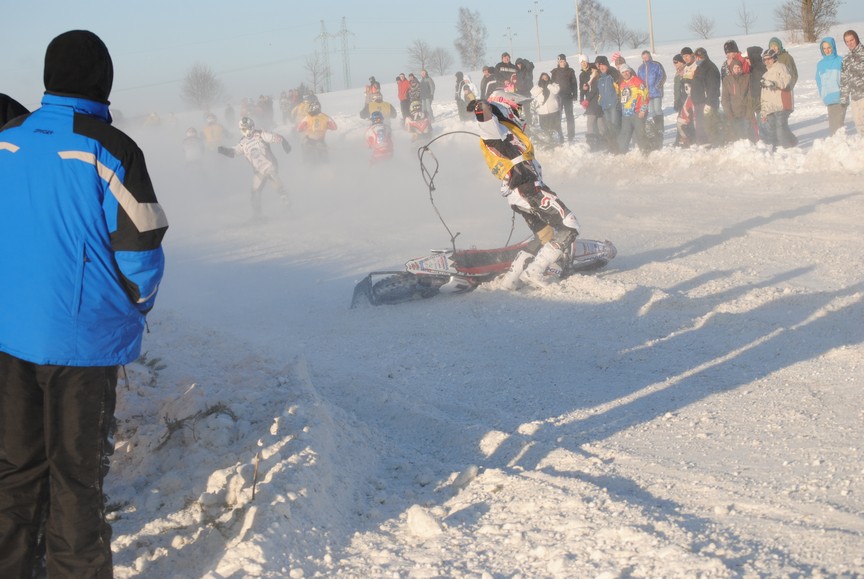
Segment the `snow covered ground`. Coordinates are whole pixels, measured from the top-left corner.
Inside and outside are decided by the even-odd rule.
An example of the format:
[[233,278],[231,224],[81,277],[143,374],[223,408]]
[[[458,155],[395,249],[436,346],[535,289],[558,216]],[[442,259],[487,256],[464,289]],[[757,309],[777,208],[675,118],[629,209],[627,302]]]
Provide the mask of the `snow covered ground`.
[[[802,146],[770,154],[763,146],[740,143],[716,150],[675,150],[615,157],[587,152],[584,142],[540,153],[547,181],[579,215],[584,237],[614,240],[620,255],[605,269],[547,289],[507,292],[493,288],[399,305],[348,309],[354,284],[371,270],[399,268],[405,260],[450,243],[429,199],[412,142],[397,130],[397,156],[390,165],[369,167],[358,90],[322,95],[323,107],[341,127],[329,136],[331,164],[303,167],[298,150],[279,159],[294,202],[287,210],[265,192],[266,224],[252,224],[247,194],[251,173],[244,160],[213,156],[200,168],[183,167],[181,141],[186,126],[202,124],[198,114],[158,128],[128,127],[144,150],[171,227],[165,241],[169,265],[141,358],[119,387],[117,450],[109,477],[116,571],[119,578],[364,577],[745,577],[858,576],[864,574],[864,301],[862,141],[849,120],[846,133],[827,139],[827,119],[813,80],[819,52],[816,44],[789,47],[801,73],[791,125]],[[510,235],[510,215],[472,137],[454,134],[432,145],[441,166],[434,201],[461,247],[499,247]],[[437,124],[443,132],[469,128],[455,119],[451,76],[438,79]],[[659,48],[657,58],[670,70],[675,47]],[[722,58],[722,38],[704,44],[715,61]],[[675,117],[666,98],[667,146]],[[739,38],[738,45],[767,44],[767,37]],[[384,97],[395,103],[395,88],[385,84]],[[514,239],[527,232],[519,219]]]

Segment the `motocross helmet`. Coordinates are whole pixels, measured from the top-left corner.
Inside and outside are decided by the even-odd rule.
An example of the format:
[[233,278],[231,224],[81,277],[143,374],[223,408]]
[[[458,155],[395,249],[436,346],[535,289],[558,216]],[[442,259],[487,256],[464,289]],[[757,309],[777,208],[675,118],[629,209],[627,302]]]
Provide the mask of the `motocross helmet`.
[[209,124],[216,124],[217,120],[216,116],[211,113],[206,116],[206,123]]
[[308,110],[309,114],[316,115],[321,112],[321,108],[320,104],[321,103],[316,100],[311,102],[310,102]]
[[373,124],[380,124],[384,122],[384,118],[383,114],[379,111],[376,111],[371,114],[370,119],[371,120]]
[[422,106],[420,102],[418,101],[412,101],[410,105],[410,111],[413,112],[418,112],[422,110]]
[[247,117],[242,117],[239,122],[239,128],[241,132],[244,136],[248,136],[254,129],[254,122],[251,118]]
[[520,129],[524,129],[525,122],[523,114],[523,110],[522,103],[531,100],[516,94],[500,90],[496,90],[489,96],[488,101],[493,107],[493,111],[497,111],[496,115],[503,120],[508,120],[518,125]]
[[198,136],[197,131],[195,128],[191,127],[186,130],[185,135],[188,138],[195,138]]

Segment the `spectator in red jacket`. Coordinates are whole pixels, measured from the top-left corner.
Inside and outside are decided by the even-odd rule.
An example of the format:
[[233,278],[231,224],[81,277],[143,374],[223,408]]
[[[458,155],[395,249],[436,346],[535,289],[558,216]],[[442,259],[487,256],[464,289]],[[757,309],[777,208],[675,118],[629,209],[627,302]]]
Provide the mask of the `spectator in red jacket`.
[[406,77],[405,73],[400,73],[396,80],[398,97],[403,120],[409,117],[410,113],[410,103],[408,95],[409,90],[411,87],[410,81]]

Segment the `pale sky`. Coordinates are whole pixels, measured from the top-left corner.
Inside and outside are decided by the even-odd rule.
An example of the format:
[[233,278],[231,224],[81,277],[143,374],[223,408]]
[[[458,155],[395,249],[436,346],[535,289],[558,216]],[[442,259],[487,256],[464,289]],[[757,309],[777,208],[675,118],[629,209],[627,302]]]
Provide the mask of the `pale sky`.
[[[187,70],[198,61],[210,67],[226,86],[226,101],[277,93],[308,80],[304,66],[308,57],[321,48],[322,25],[328,36],[333,91],[346,88],[346,72],[352,87],[362,86],[371,74],[388,82],[400,72],[409,72],[407,49],[417,39],[452,52],[455,71],[462,68],[453,45],[459,6],[479,12],[488,31],[487,61],[494,65],[504,49],[533,61],[538,60],[538,27],[541,60],[551,59],[560,52],[575,56],[578,50],[567,26],[575,16],[575,3],[569,0],[501,0],[491,3],[445,0],[430,2],[382,1],[362,3],[332,0],[306,2],[266,0],[251,2],[161,0],[133,3],[127,0],[66,2],[45,0],[36,4],[19,2],[4,7],[4,31],[0,41],[4,58],[0,66],[1,90],[32,108],[37,107],[43,91],[42,74],[44,51],[51,39],[66,30],[81,28],[93,31],[106,42],[115,64],[115,81],[111,99],[113,106],[132,114],[184,107],[179,98],[181,82]],[[715,20],[715,36],[734,38],[744,33],[736,23],[740,5],[716,2],[692,3],[694,9],[681,9],[679,0],[655,0],[651,2],[655,43],[695,40],[687,26],[696,12]],[[648,33],[648,0],[608,0],[601,2],[629,26]],[[753,32],[777,30],[772,10],[783,0],[748,0],[748,11],[757,15]],[[864,1],[851,0],[840,6],[839,21],[864,21]],[[346,71],[342,37],[349,54]],[[344,25],[347,34],[338,36]]]

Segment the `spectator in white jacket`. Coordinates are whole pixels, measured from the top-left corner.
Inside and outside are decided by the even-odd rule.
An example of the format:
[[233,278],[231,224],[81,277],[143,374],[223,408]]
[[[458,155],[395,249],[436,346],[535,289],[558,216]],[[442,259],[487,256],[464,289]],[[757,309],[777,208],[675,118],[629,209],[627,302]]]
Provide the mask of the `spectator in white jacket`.
[[563,142],[563,136],[560,110],[561,106],[559,97],[560,89],[558,84],[551,81],[551,77],[548,73],[542,72],[537,83],[531,90],[531,95],[533,99],[534,109],[537,113],[541,129],[546,132],[554,135],[557,143]]
[[787,96],[791,91],[792,76],[784,64],[779,61],[776,49],[770,48],[762,54],[763,61],[767,68],[761,80],[762,88],[760,110],[762,127],[760,131],[760,136],[765,143],[771,147],[772,151],[778,147],[794,147],[798,143],[791,131],[784,130],[784,126],[788,127],[787,121],[791,108],[791,97]]

